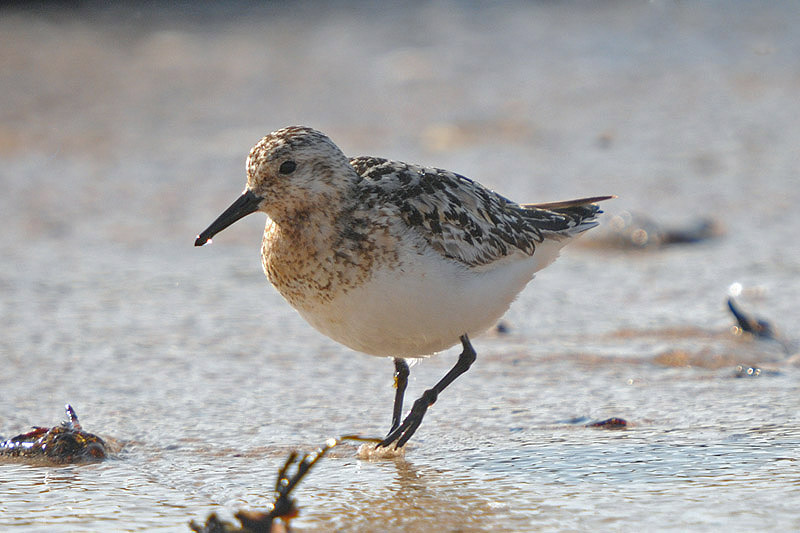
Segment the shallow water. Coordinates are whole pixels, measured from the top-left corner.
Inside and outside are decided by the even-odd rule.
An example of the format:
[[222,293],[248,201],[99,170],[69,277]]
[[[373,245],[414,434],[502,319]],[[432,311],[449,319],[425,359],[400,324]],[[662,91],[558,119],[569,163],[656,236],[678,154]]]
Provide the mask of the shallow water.
[[[354,445],[340,445],[312,471],[298,490],[298,528],[311,531],[552,530],[799,530],[800,491],[797,338],[800,256],[793,213],[800,200],[797,149],[800,138],[800,39],[793,24],[800,12],[792,3],[664,3],[521,3],[486,9],[444,3],[420,4],[407,10],[308,4],[175,10],[88,9],[35,12],[3,8],[0,20],[0,271],[0,434],[7,437],[59,421],[64,402],[73,404],[85,429],[120,440],[122,451],[102,464],[51,467],[0,463],[0,527],[30,531],[187,530],[188,520],[266,506],[277,469],[290,450],[312,451],[329,437],[348,433],[381,436],[391,415],[392,362],[353,353],[312,331],[265,282],[257,258],[263,219],[245,219],[200,250],[192,238],[234,199],[244,184],[244,156],[257,138],[281,126],[302,122],[327,132],[349,155],[372,154],[451,168],[523,202],[612,193],[620,198],[604,205],[609,217],[630,210],[676,227],[706,216],[720,222],[726,233],[704,243],[641,251],[602,247],[600,228],[572,247],[525,290],[505,318],[511,332],[474,338],[479,360],[434,405],[402,460],[359,461]],[[734,336],[725,299],[732,283],[743,285],[741,306],[779,327],[786,344]],[[409,400],[436,381],[455,361],[455,350],[412,367]],[[623,431],[588,430],[582,423],[617,416],[632,423]],[[758,378],[733,378],[739,364],[765,369]]]

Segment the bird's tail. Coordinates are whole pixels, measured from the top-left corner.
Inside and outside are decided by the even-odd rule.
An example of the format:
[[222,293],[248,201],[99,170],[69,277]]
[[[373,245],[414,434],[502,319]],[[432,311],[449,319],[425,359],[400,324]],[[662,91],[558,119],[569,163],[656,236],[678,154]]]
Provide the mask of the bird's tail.
[[572,200],[555,202],[532,204],[521,204],[520,206],[528,212],[529,219],[539,230],[550,233],[565,233],[572,235],[583,232],[599,224],[595,219],[602,211],[596,203],[602,201],[615,198],[617,196],[597,196]]

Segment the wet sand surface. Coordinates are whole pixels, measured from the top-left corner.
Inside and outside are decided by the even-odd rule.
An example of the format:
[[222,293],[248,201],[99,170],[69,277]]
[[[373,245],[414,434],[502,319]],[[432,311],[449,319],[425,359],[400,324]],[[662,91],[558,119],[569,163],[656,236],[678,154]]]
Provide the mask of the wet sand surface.
[[[509,332],[473,339],[479,357],[472,369],[443,393],[400,460],[358,460],[355,445],[340,445],[312,471],[297,492],[300,531],[800,530],[800,397],[797,334],[800,261],[795,211],[800,203],[800,33],[800,8],[792,2],[655,2],[510,3],[488,9],[454,3],[422,3],[388,9],[352,3],[226,4],[224,8],[2,8],[0,19],[0,365],[0,435],[6,437],[58,422],[68,401],[89,430],[122,443],[122,449],[103,463],[56,467],[0,462],[0,527],[32,531],[188,531],[188,520],[266,507],[277,470],[290,450],[311,451],[331,436],[353,433],[380,437],[389,427],[393,394],[391,360],[359,355],[317,334],[264,280],[258,257],[264,217],[250,216],[199,250],[192,241],[242,190],[246,152],[263,134],[288,124],[307,124],[328,133],[348,155],[376,155],[447,168],[467,175],[518,201],[540,202],[615,193],[600,227],[535,278],[506,315]],[[705,242],[632,251],[603,244],[610,220],[626,211],[642,213],[668,226],[707,217],[720,223],[725,232]],[[741,306],[779,327],[782,342],[735,336],[725,301],[732,283],[742,284]],[[438,380],[456,360],[456,348],[412,367],[409,401]],[[631,426],[617,432],[585,428],[586,421],[623,417]],[[760,376],[735,379],[737,365],[762,369]]]

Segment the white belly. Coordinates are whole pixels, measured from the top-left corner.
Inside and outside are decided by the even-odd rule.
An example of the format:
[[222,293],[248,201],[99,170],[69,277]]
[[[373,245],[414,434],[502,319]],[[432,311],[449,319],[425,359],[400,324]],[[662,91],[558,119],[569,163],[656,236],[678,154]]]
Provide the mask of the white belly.
[[516,296],[533,277],[534,273],[554,261],[564,242],[545,241],[532,257],[520,253],[482,271],[467,268],[453,261],[445,260],[435,252],[404,257],[400,270],[380,269],[365,284],[351,289],[328,302],[297,310],[317,330],[352,349],[372,355],[399,357],[424,357],[456,345],[463,334],[476,335],[488,329],[505,313]]

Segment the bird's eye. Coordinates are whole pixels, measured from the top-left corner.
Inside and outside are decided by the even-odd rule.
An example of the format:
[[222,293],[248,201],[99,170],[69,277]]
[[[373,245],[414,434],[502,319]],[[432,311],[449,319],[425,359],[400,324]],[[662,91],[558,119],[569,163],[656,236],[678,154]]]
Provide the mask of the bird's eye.
[[283,162],[279,168],[279,172],[282,174],[289,174],[293,172],[296,168],[296,164],[293,160],[288,160]]

